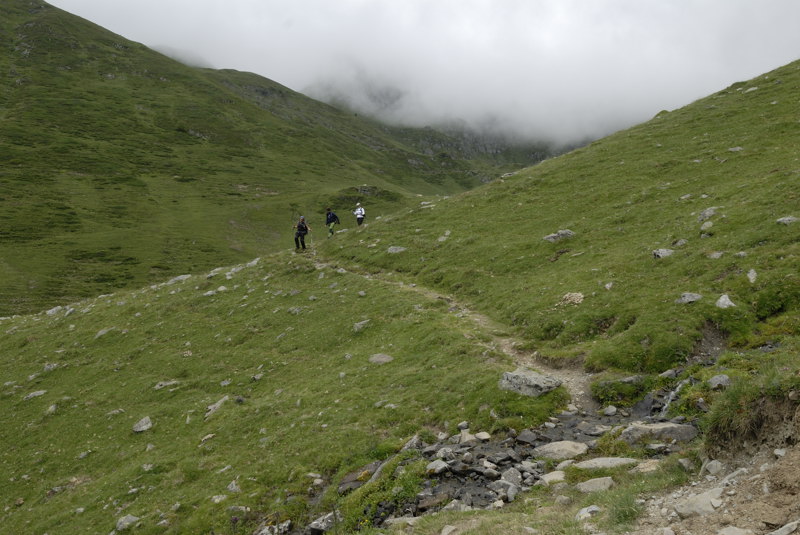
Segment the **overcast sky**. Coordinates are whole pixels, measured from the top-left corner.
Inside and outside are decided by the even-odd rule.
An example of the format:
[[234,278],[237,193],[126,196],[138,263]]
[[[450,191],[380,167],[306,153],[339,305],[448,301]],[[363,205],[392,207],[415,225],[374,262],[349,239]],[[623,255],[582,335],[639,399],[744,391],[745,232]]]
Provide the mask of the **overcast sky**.
[[48,0],[51,4],[98,24],[114,32],[195,65],[251,71],[323,101],[332,94],[347,99],[361,111],[383,114],[383,118],[419,126],[455,120],[478,126],[490,125],[522,136],[568,142],[598,136],[647,120],[663,109],[675,109],[739,81],[746,80],[800,58],[800,0]]

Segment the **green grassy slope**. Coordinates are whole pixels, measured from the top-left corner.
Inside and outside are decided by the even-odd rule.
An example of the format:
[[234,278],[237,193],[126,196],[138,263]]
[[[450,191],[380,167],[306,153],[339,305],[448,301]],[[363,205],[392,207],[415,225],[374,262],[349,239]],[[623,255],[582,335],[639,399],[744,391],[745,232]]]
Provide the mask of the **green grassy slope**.
[[327,204],[346,211],[358,198],[371,197],[374,215],[402,206],[415,196],[462,192],[509,168],[534,161],[539,155],[516,150],[490,155],[465,148],[459,139],[429,130],[393,130],[315,101],[269,80],[249,73],[191,68],[42,2],[4,1],[0,23],[0,129],[0,315],[45,309],[57,304],[224,263],[239,262],[290,245],[292,219],[301,213],[321,218]]
[[[222,249],[239,239],[243,256],[271,220],[259,203],[280,195],[281,182],[218,181],[221,153],[244,178],[252,159],[242,152],[248,132],[247,121],[183,122],[183,130],[158,129],[186,143],[169,145],[170,159],[142,149],[136,158],[150,158],[153,173],[100,173],[125,164],[124,150],[138,150],[136,144],[116,144],[117,158],[109,162],[91,150],[103,137],[69,138],[72,149],[96,169],[85,175],[66,163],[63,174],[30,171],[32,156],[2,169],[4,206],[31,224],[11,264],[4,251],[2,276],[36,272],[44,252],[69,250],[69,271],[59,267],[59,279],[95,272],[98,288],[114,287],[103,265],[137,266],[133,248],[158,250],[163,259],[148,259],[148,276],[167,281],[179,264],[194,276],[84,300],[40,314],[0,319],[0,412],[5,416],[0,431],[0,526],[11,533],[108,533],[126,513],[141,517],[135,533],[243,533],[263,518],[306,520],[309,512],[329,511],[340,503],[333,489],[343,474],[394,453],[412,433],[454,432],[457,422],[468,420],[472,428],[500,432],[535,425],[565,401],[561,389],[532,403],[496,389],[497,379],[513,363],[490,346],[492,335],[426,292],[427,286],[469,304],[554,361],[579,361],[602,375],[651,373],[681,364],[697,380],[723,369],[738,382],[726,393],[713,392],[701,381],[684,389],[676,406],[720,439],[750,436],[764,412],[749,410],[755,398],[796,399],[800,369],[800,221],[781,225],[779,217],[799,217],[800,129],[797,113],[800,63],[793,63],[570,153],[460,195],[402,199],[414,188],[369,181],[382,192],[394,191],[401,201],[367,197],[368,225],[325,240],[317,227],[308,255],[274,252],[251,264],[209,272],[203,266],[223,265]],[[303,112],[275,102],[294,94],[263,92],[265,81],[247,74],[207,71],[205,83],[221,85],[274,116]],[[710,331],[725,338],[728,346],[712,369],[687,360]],[[307,181],[316,201],[357,194],[343,181],[330,190],[312,180],[309,166],[293,178]],[[8,106],[14,89],[4,85],[2,116],[26,113],[26,106]],[[44,181],[53,193],[37,197],[15,180]],[[299,132],[280,151],[303,161]],[[349,145],[312,137],[330,157]],[[510,513],[536,514],[538,499],[513,505]],[[576,236],[554,244],[542,237],[569,228]],[[239,139],[230,145],[201,138],[211,132]],[[704,295],[698,303],[676,304],[683,291]],[[320,474],[332,487],[320,494],[309,474]],[[379,164],[364,150],[353,170]],[[691,402],[699,396],[713,407],[705,418]],[[26,143],[12,148],[0,146],[12,160],[28,149]],[[147,415],[153,428],[138,434],[131,428]],[[418,530],[424,535],[442,532],[435,519]],[[723,310],[714,304],[725,293],[737,306]],[[76,225],[91,230],[86,240],[65,230]],[[308,210],[294,197],[277,208]],[[671,257],[656,259],[651,252],[662,247],[675,250]],[[369,361],[379,352],[394,358],[383,365]],[[51,125],[41,132],[61,140],[59,129]],[[308,121],[321,130],[326,111]],[[221,237],[213,218],[230,222]],[[204,167],[190,167],[186,155],[202,159]],[[152,141],[151,151],[167,150],[160,141]],[[47,116],[30,104],[42,125]],[[434,179],[427,194],[441,193]],[[206,418],[209,407],[222,401],[218,410]],[[281,222],[273,230],[287,241]],[[158,210],[159,202],[182,210]],[[131,216],[147,222],[134,228]]]
[[[9,533],[77,533],[110,531],[118,518],[130,513],[145,520],[137,533],[228,533],[231,505],[252,508],[254,518],[268,513],[303,520],[309,500],[309,473],[321,474],[328,481],[395,451],[419,429],[454,431],[456,423],[466,418],[482,429],[519,427],[540,421],[564,399],[558,391],[534,403],[496,388],[499,377],[510,365],[503,356],[486,349],[468,321],[450,312],[445,302],[332,267],[316,266],[310,256],[279,253],[255,263],[140,290],[84,301],[48,313],[2,320],[0,375],[3,379],[0,408],[7,417],[0,433],[3,507],[0,522]],[[151,430],[136,434],[132,426],[147,415],[154,424]],[[379,352],[394,357],[390,363],[374,364],[368,359]],[[329,507],[336,494],[331,489],[316,506]],[[207,407],[224,399],[219,410],[206,418]],[[242,491],[231,494],[226,488],[235,479]],[[225,502],[213,503],[217,495],[229,495]],[[155,526],[167,518],[170,529]]]
[[[764,343],[760,331],[764,321],[785,314],[796,314],[800,298],[800,223],[782,224],[776,220],[789,216],[800,217],[800,124],[797,113],[797,97],[800,90],[800,63],[794,63],[748,82],[739,83],[679,110],[660,113],[650,121],[477,190],[376,223],[354,235],[344,235],[337,244],[325,244],[324,252],[374,270],[390,270],[457,296],[512,326],[535,348],[551,358],[583,359],[590,369],[620,369],[628,372],[659,371],[683,362],[693,352],[709,325],[727,334],[730,342],[744,346]],[[571,229],[576,236],[555,244],[542,238],[561,229]],[[688,305],[675,304],[684,292],[700,293],[704,299]],[[725,293],[738,306],[721,310],[714,304]],[[669,258],[655,259],[652,251],[662,248],[675,250]],[[567,293],[582,293],[581,304],[570,304]],[[388,253],[388,246],[407,247],[401,254]],[[703,221],[703,211],[713,208],[716,214]],[[753,283],[747,277],[751,269],[758,275]]]

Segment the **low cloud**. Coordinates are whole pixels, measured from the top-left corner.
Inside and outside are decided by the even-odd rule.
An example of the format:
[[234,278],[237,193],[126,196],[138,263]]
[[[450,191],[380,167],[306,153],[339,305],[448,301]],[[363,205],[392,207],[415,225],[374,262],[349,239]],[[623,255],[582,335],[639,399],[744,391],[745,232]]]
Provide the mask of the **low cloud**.
[[496,129],[531,140],[549,140],[565,143],[603,135],[651,118],[660,110],[677,108],[740,80],[747,79],[798,59],[800,3],[793,0],[708,0],[703,2],[631,0],[336,0],[228,0],[139,0],[136,4],[119,0],[55,0],[54,4],[126,36],[193,64],[252,71],[321,100],[347,104],[355,109],[396,123],[419,126],[457,121],[477,127]]

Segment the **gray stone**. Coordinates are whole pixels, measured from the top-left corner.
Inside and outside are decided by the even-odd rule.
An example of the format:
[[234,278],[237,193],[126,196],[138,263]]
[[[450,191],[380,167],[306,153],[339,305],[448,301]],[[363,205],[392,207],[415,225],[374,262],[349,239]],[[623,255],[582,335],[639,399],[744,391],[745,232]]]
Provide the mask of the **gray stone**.
[[800,525],[800,520],[798,520],[785,525],[777,530],[774,531],[767,535],[789,535],[797,530]]
[[407,250],[406,247],[396,246],[390,246],[387,250],[388,253],[393,254],[397,254],[403,252]]
[[315,519],[308,527],[309,533],[313,535],[320,535],[332,529],[336,523],[341,521],[341,515],[337,512],[332,512]]
[[587,452],[589,447],[583,443],[571,441],[557,441],[538,447],[533,450],[533,456],[554,460],[562,460],[574,458]]
[[553,390],[561,385],[561,381],[552,377],[543,375],[526,368],[519,368],[513,372],[504,372],[499,384],[499,389],[511,391],[527,396],[536,397]]
[[567,239],[571,238],[575,236],[574,232],[568,229],[563,229],[556,232],[557,233],[550,234],[544,237],[543,239],[552,243],[555,243]]
[[592,505],[582,509],[577,513],[575,518],[577,522],[588,520],[601,512],[601,507],[594,505]]
[[729,308],[736,307],[735,302],[734,304],[727,294],[722,294],[718,299],[715,304],[717,308],[725,309]]
[[148,415],[137,422],[132,428],[134,432],[138,433],[146,431],[152,428],[152,421]]
[[712,503],[719,500],[723,492],[723,488],[715,488],[701,494],[693,495],[679,502],[675,506],[675,512],[682,518],[686,518],[694,516],[702,516],[713,513],[716,509]]
[[797,217],[791,216],[786,216],[788,217],[784,217],[777,220],[777,223],[788,225],[796,222],[799,220]]
[[541,477],[541,481],[542,481],[548,485],[565,481],[566,475],[564,471],[558,470],[554,470],[556,471],[549,472]]
[[535,432],[529,429],[525,429],[516,437],[516,441],[522,443],[532,445],[539,439],[539,435]]
[[653,257],[658,259],[662,258],[666,258],[673,255],[674,254],[674,250],[670,249],[661,248],[652,251]]
[[366,327],[370,320],[369,319],[358,322],[353,325],[353,331],[357,333],[362,331]]
[[592,436],[601,436],[606,433],[612,430],[612,427],[608,425],[598,424],[593,424],[585,421],[581,421],[575,428],[585,435]]
[[118,519],[116,526],[116,531],[124,531],[135,525],[141,518],[128,514]]
[[721,390],[726,388],[730,386],[732,382],[729,376],[725,374],[720,374],[714,376],[708,380],[708,385],[714,390]]
[[736,527],[732,526],[728,526],[718,531],[716,535],[754,535],[754,531],[747,529],[743,529]]
[[23,398],[24,402],[34,398],[42,396],[47,393],[47,390],[38,390],[40,391],[35,391],[28,394]]
[[577,484],[576,487],[578,491],[588,494],[589,493],[600,492],[608,490],[615,484],[611,477],[602,477],[588,480]]
[[501,479],[509,482],[513,484],[518,487],[522,486],[522,476],[519,470],[515,468],[510,468],[501,473]]
[[429,474],[440,474],[450,469],[447,463],[441,459],[437,459],[428,464],[425,471]]
[[212,404],[207,406],[207,410],[205,414],[204,418],[207,419],[220,409],[225,402],[229,400],[229,396],[225,394],[225,396],[216,402]]
[[368,358],[369,362],[375,364],[385,364],[393,361],[394,360],[391,356],[386,354],[378,353],[373,355]]
[[696,293],[686,292],[681,294],[681,297],[674,302],[677,304],[685,304],[692,303],[698,301],[702,299],[702,295]]
[[178,380],[171,380],[167,381],[161,381],[154,386],[154,390],[158,390],[171,386],[178,384]]
[[617,457],[598,457],[573,464],[574,467],[580,469],[605,469],[616,468],[622,466],[626,466],[638,463],[638,459]]
[[724,469],[724,465],[720,461],[716,460],[712,460],[705,464],[704,469],[711,475],[715,476],[721,473]]
[[497,494],[498,498],[504,501],[509,502],[513,501],[520,490],[518,486],[504,479],[499,479],[501,480],[493,481],[488,484],[488,488]]
[[603,410],[603,414],[606,416],[612,416],[616,415],[617,411],[616,407],[612,405],[610,405]]
[[631,445],[643,439],[651,438],[664,441],[688,442],[692,440],[697,436],[698,432],[696,428],[690,425],[667,422],[648,424],[640,422],[634,422],[627,427],[620,435],[620,439]]
[[717,209],[720,207],[711,207],[706,209],[702,211],[698,217],[698,222],[702,222],[707,220],[716,215]]
[[572,505],[571,504],[573,503],[573,499],[569,496],[563,495],[557,495],[554,501],[559,505],[566,506]]

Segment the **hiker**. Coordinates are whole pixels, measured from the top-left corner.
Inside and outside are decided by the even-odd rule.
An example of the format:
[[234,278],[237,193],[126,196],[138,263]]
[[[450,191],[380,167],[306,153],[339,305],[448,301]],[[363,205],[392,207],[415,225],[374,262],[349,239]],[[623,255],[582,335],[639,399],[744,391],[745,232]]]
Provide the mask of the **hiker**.
[[328,238],[334,235],[334,226],[341,223],[337,215],[330,208],[326,208],[326,225],[329,229]]
[[365,216],[365,211],[363,207],[362,207],[360,203],[356,203],[356,208],[353,212],[353,213],[356,217],[357,221],[357,225],[359,225],[359,226],[363,223]]
[[311,231],[311,229],[306,222],[304,216],[300,216],[298,223],[294,227],[296,230],[294,239],[296,247],[296,250],[299,250],[302,246],[302,250],[306,249],[305,241],[304,239],[306,234]]

